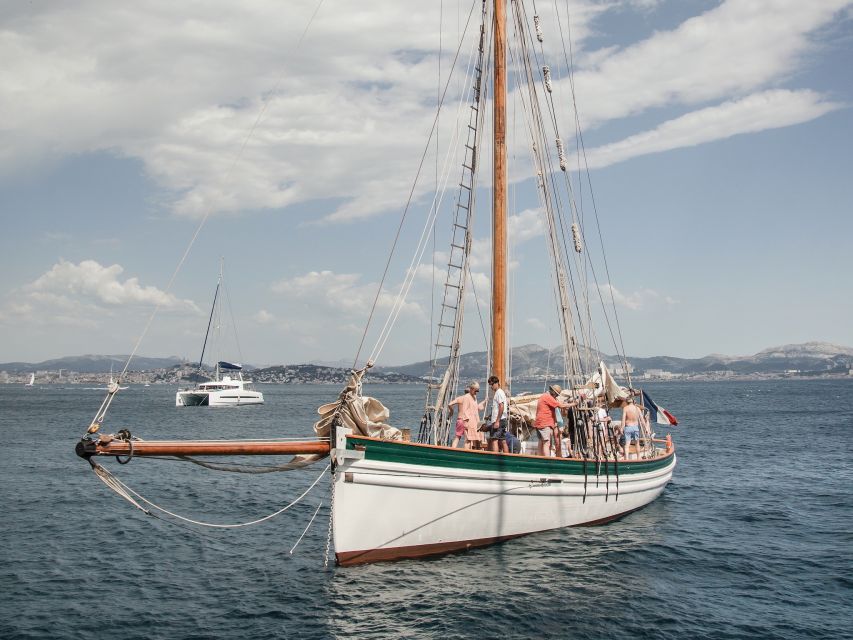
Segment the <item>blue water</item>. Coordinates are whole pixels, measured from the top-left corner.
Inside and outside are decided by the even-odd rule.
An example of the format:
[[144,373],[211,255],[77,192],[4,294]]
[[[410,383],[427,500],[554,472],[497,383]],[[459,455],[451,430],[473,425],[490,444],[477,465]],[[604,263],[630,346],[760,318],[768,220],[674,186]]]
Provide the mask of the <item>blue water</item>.
[[[657,502],[612,524],[544,533],[439,559],[323,569],[328,524],[326,479],[295,508],[259,526],[238,530],[183,528],[145,515],[107,489],[72,450],[102,400],[102,392],[77,388],[0,386],[0,514],[0,638],[438,638],[499,637],[618,638],[850,638],[853,631],[853,481],[853,380],[657,384],[647,387],[683,424],[673,430],[680,457],[674,480]],[[316,406],[337,396],[337,387],[309,386],[263,386],[267,405],[237,409],[175,408],[173,387],[133,387],[121,393],[108,417],[108,432],[127,428],[140,437],[264,438],[309,434]],[[319,465],[298,472],[249,475],[214,472],[186,463],[136,459],[126,466],[104,463],[131,487],[165,508],[195,519],[227,524],[251,520],[281,508],[304,490],[321,472]],[[367,387],[389,405],[395,425],[416,420],[424,398],[416,386]],[[324,506],[293,555],[289,552],[321,501]]]

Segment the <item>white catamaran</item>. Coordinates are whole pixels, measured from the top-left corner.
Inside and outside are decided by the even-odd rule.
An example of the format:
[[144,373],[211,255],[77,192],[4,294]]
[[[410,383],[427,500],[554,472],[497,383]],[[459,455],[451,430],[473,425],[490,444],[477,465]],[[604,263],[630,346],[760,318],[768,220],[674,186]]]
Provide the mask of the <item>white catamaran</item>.
[[[176,393],[175,406],[202,406],[219,407],[264,404],[263,393],[255,390],[251,381],[242,379],[242,365],[225,361],[217,361],[214,374],[214,380],[202,382],[193,388],[179,389]],[[224,295],[223,268],[221,267],[202,350],[197,370],[202,371],[204,357],[212,327],[217,337],[221,339],[221,299]]]
[[[469,118],[463,128],[462,175],[451,218],[451,241],[437,336],[432,358],[435,372],[427,386],[425,408],[420,425],[391,426],[389,413],[379,400],[362,395],[362,383],[382,346],[358,369],[336,401],[320,407],[315,439],[301,442],[259,441],[138,441],[129,436],[97,436],[104,415],[101,411],[76,449],[107,483],[112,482],[111,474],[95,461],[98,456],[297,455],[288,468],[299,467],[330,455],[332,494],[331,523],[336,561],[341,565],[424,556],[477,547],[532,533],[569,526],[609,522],[648,504],[662,493],[677,466],[671,437],[656,438],[646,422],[638,443],[622,455],[615,430],[600,418],[605,409],[621,407],[634,397],[655,416],[664,412],[630,384],[620,387],[591,345],[597,343],[590,321],[588,276],[593,271],[586,250],[582,207],[576,204],[552,93],[555,80],[545,60],[543,20],[529,13],[521,0],[483,2],[479,35],[474,34],[467,95]],[[459,391],[464,305],[471,295],[469,261],[484,121],[487,110],[492,114],[492,282],[488,369],[510,392],[512,383],[507,331],[507,131],[506,99],[508,51],[516,80],[517,100],[522,103],[553,274],[554,294],[563,347],[555,363],[567,388],[558,395],[573,405],[566,413],[565,457],[558,442],[555,457],[526,453],[506,453],[448,446],[454,424],[448,404]],[[509,430],[522,441],[530,442],[538,394],[509,398]],[[397,304],[403,304],[408,287],[404,284]],[[515,41],[508,46],[508,25]],[[436,219],[431,212],[427,232]],[[570,74],[562,80],[570,86]]]

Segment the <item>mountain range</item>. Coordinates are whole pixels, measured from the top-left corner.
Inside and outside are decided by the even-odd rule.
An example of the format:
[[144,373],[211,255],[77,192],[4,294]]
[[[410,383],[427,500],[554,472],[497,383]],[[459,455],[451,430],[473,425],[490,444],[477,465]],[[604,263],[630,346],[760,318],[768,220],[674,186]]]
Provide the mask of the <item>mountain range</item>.
[[[715,354],[693,359],[668,356],[642,357],[627,356],[627,360],[635,372],[655,370],[684,375],[707,374],[730,372],[737,375],[779,373],[790,371],[817,373],[844,372],[853,366],[853,348],[822,342],[807,343],[772,347],[750,356],[730,356]],[[561,347],[550,349],[533,344],[513,348],[511,352],[511,373],[514,378],[535,378],[562,373],[564,360]],[[487,352],[464,353],[460,361],[460,376],[464,379],[478,379],[485,374],[487,363]],[[433,370],[430,361],[425,361],[396,367],[376,367],[380,371],[392,371],[414,376],[430,376]],[[584,361],[596,363],[603,360],[612,370],[623,366],[621,358],[581,346],[580,351]]]
[[[700,358],[681,358],[669,356],[641,357],[627,356],[635,372],[658,370],[684,375],[729,372],[736,374],[777,373],[792,371],[822,373],[846,371],[853,366],[853,348],[822,342],[809,342],[768,348],[750,356],[732,356],[713,354]],[[119,371],[127,359],[127,355],[84,355],[59,358],[36,363],[16,362],[0,363],[0,370],[12,374],[64,370],[85,373],[108,373],[111,369]],[[533,344],[513,348],[511,352],[512,375],[516,378],[537,377],[557,374],[563,370],[562,348],[548,348]],[[462,378],[481,378],[486,371],[487,353],[483,351],[464,354],[461,358],[460,371]],[[376,367],[376,373],[390,374],[395,373],[418,378],[431,375],[432,367],[429,360],[415,363],[391,367]],[[178,357],[158,358],[135,356],[131,367],[134,371],[166,369],[186,363]],[[589,362],[603,361],[613,369],[621,366],[621,358],[582,347],[581,352]],[[332,362],[316,360],[308,364],[346,369],[353,363],[345,360]],[[246,369],[258,369],[247,365]]]

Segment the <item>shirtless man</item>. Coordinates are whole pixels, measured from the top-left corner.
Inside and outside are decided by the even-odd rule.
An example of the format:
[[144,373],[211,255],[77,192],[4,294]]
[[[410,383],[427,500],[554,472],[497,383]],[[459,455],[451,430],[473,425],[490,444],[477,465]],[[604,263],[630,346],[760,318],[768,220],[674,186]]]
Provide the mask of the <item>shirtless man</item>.
[[639,454],[640,426],[644,421],[644,417],[642,411],[635,405],[633,397],[629,397],[626,404],[623,409],[622,422],[622,429],[624,436],[624,445],[620,447],[622,450],[623,458],[627,460],[628,456],[629,447],[632,442],[636,442]]

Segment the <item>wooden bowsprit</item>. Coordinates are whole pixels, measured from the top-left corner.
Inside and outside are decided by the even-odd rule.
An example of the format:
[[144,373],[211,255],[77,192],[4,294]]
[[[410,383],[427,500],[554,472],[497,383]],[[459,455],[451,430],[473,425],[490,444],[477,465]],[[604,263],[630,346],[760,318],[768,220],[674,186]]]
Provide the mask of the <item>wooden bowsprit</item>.
[[330,451],[330,442],[322,440],[288,441],[266,440],[243,441],[239,440],[199,441],[154,441],[138,440],[130,438],[122,439],[111,436],[102,436],[98,439],[86,438],[77,443],[75,450],[78,456],[88,460],[93,456],[136,457],[171,456],[179,457],[194,456],[243,456],[266,455],[328,455]]

